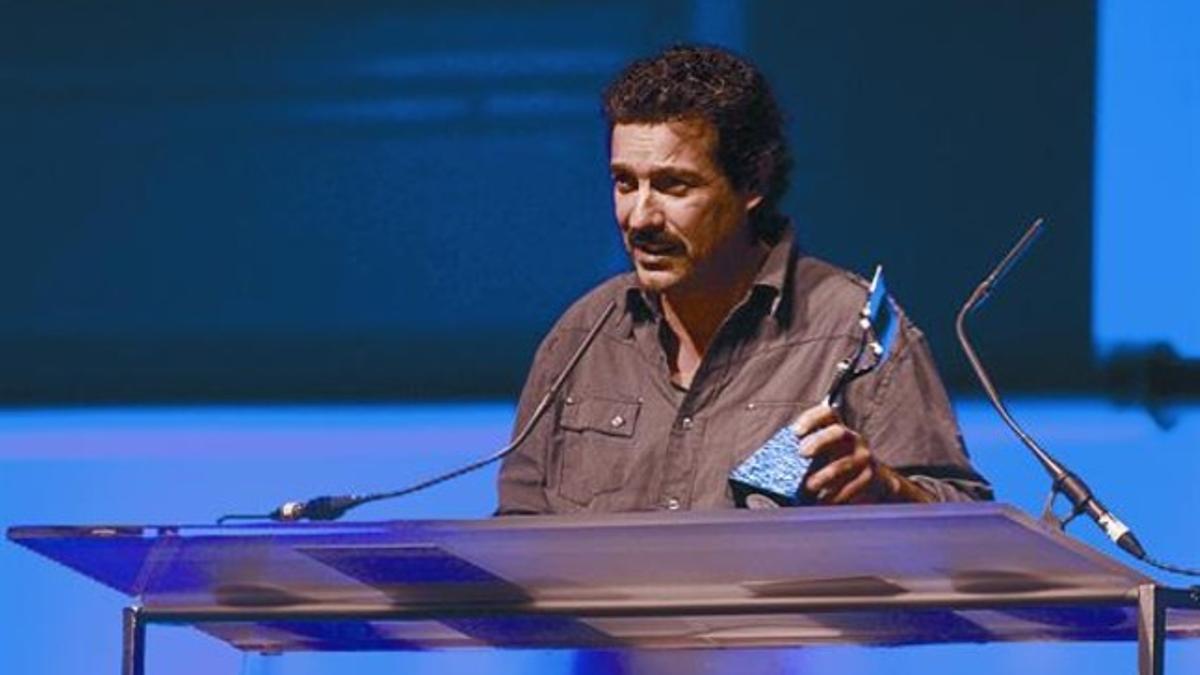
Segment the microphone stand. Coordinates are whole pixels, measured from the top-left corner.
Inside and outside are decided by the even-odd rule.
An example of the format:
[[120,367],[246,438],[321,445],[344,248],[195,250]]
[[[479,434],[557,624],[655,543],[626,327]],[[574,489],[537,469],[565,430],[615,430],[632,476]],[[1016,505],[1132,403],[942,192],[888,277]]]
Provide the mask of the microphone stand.
[[[1062,529],[1079,514],[1087,514],[1121,549],[1150,566],[1172,573],[1196,577],[1200,576],[1200,569],[1181,566],[1161,561],[1149,556],[1131,530],[1113,514],[1103,506],[1083,480],[1053,457],[1025,432],[1010,414],[968,339],[964,326],[966,317],[979,307],[1040,233],[1043,225],[1043,218],[1034,221],[1021,238],[996,267],[972,293],[956,316],[956,329],[960,344],[991,403],[1004,421],[1030,451],[1052,479],[1051,489],[1042,515],[1043,520]],[[1061,520],[1053,513],[1053,503],[1056,495],[1066,496],[1073,510]]]
[[[1015,264],[1042,231],[1044,220],[1039,218],[1033,222],[1020,239],[989,275],[976,288],[958,312],[955,325],[959,341],[968,360],[992,405],[1003,420],[1029,450],[1050,477],[1052,482],[1042,519],[1062,529],[1076,516],[1085,513],[1105,532],[1106,536],[1124,550],[1138,559],[1146,560],[1147,554],[1131,530],[1101,504],[1084,481],[1052,456],[1027,434],[1010,414],[968,339],[965,329],[965,318],[983,304],[1003,277]],[[1072,511],[1060,520],[1053,512],[1053,501],[1057,495],[1063,495],[1071,503]]]

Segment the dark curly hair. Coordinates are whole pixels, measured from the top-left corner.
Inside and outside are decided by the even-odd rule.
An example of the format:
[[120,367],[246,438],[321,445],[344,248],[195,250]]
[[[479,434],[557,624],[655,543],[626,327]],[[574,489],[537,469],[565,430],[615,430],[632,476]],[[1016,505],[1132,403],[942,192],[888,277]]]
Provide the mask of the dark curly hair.
[[716,162],[736,189],[759,191],[764,200],[749,216],[757,236],[768,242],[776,241],[786,221],[777,212],[778,202],[787,188],[791,161],[783,133],[782,115],[763,75],[748,61],[723,49],[709,46],[677,45],[653,57],[635,61],[623,70],[604,92],[604,112],[610,132],[616,124],[653,123],[699,118],[713,125],[717,132]]

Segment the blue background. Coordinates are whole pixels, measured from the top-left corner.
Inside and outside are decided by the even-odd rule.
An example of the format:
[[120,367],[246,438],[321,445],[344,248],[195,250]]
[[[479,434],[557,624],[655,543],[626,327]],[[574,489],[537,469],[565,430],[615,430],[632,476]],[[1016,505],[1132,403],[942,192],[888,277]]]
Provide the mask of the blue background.
[[[504,443],[518,386],[539,338],[574,296],[625,265],[612,224],[598,92],[624,61],[677,40],[703,40],[738,48],[763,66],[788,111],[796,170],[786,203],[806,247],[860,272],[882,260],[892,287],[928,334],[956,399],[968,446],[1001,498],[1036,514],[1047,486],[1039,471],[982,403],[952,337],[951,317],[969,290],[1034,215],[1047,215],[1051,228],[973,325],[982,352],[1035,436],[1085,476],[1160,558],[1197,565],[1200,553],[1183,516],[1196,513],[1200,408],[1183,402],[1153,419],[1105,383],[1106,356],[1124,347],[1164,343],[1186,358],[1200,357],[1200,315],[1192,290],[1199,283],[1200,10],[1191,2],[840,3],[618,2],[606,3],[265,3],[226,5],[172,2],[0,4],[0,404],[0,525],[99,522],[206,522],[222,512],[268,508],[289,497],[391,488],[470,460]],[[118,665],[120,596],[7,543],[0,545],[0,668],[5,672],[85,673]],[[618,656],[541,652],[289,656],[248,660],[209,638],[183,629],[154,628],[150,672],[472,672],[623,672]],[[759,655],[787,672],[1029,671],[1129,672],[1135,660],[1132,644],[787,649]],[[493,474],[485,472],[404,502],[365,508],[362,518],[481,517],[494,506]],[[1200,667],[1197,645],[1171,644],[1168,667],[1184,673]],[[736,658],[713,652],[703,669],[714,672]],[[1071,533],[1113,551],[1082,522]]]
[[[4,495],[4,523],[209,523],[221,513],[267,510],[284,501],[341,490],[368,491],[403,485],[459,465],[504,443],[513,410],[508,403],[425,406],[43,410],[5,415],[0,440],[0,488]],[[1159,558],[1195,564],[1200,552],[1186,518],[1200,510],[1200,495],[1192,488],[1200,471],[1200,408],[1187,408],[1172,431],[1163,431],[1141,410],[1118,408],[1099,399],[1024,398],[1014,402],[1013,412],[1040,441],[1081,474]],[[6,603],[0,643],[4,672],[87,673],[116,668],[120,658],[120,609],[128,599],[11,543],[0,545],[0,592]],[[705,652],[701,662],[682,667],[684,672],[786,672],[907,673],[946,672],[1051,674],[1067,670],[1094,673],[1131,673],[1137,661],[1134,643],[961,645],[887,648],[826,647],[756,652]],[[671,662],[640,671],[614,655],[564,652],[482,651],[403,654],[287,654],[278,658],[247,657],[207,636],[181,627],[150,627],[147,663],[149,673],[274,672],[278,673],[493,672],[585,673],[660,672]],[[1003,500],[1038,515],[1048,486],[1040,470],[985,403],[964,400],[957,409],[975,464],[991,479]],[[484,471],[403,501],[365,506],[354,517],[364,519],[485,517],[494,506],[494,471]],[[1168,644],[1168,672],[1188,673],[1200,668],[1200,640]],[[1068,532],[1116,558],[1121,556],[1089,522],[1079,520]],[[1152,574],[1176,585],[1188,580]]]

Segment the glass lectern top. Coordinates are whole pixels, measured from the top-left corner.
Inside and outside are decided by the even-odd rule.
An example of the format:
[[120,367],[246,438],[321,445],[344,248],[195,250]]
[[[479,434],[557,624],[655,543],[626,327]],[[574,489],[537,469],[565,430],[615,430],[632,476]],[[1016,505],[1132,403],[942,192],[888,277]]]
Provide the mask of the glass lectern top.
[[[193,623],[240,648],[260,650],[422,648],[464,646],[752,646],[833,642],[898,643],[1040,639],[1133,639],[1135,629],[1133,592],[1151,580],[1013,509],[994,503],[506,518],[476,521],[413,521],[249,526],[21,527],[10,529],[9,538],[138,600],[146,610],[182,623]],[[1200,634],[1200,621],[1190,614],[1171,624],[1175,633]]]

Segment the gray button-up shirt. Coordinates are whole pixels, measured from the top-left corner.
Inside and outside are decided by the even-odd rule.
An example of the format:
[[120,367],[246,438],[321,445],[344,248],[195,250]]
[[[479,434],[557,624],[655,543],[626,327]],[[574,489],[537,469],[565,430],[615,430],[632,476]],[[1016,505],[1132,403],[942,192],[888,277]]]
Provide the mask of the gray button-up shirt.
[[[559,320],[539,348],[521,396],[515,427],[519,430],[609,302],[616,299],[618,308],[566,383],[551,412],[541,420],[525,443],[504,461],[499,478],[499,514],[692,509],[733,507],[728,473],[801,412],[822,401],[834,378],[836,364],[854,351],[860,335],[857,320],[867,290],[863,279],[795,250],[790,228],[768,255],[750,291],[718,331],[685,393],[674,388],[660,336],[663,321],[657,299],[641,291],[632,272],[610,279],[576,302]],[[922,334],[901,312],[901,331],[892,356],[882,367],[849,385],[841,412],[846,424],[864,436],[876,457],[943,500],[990,499],[990,486],[970,465],[950,405]]]

